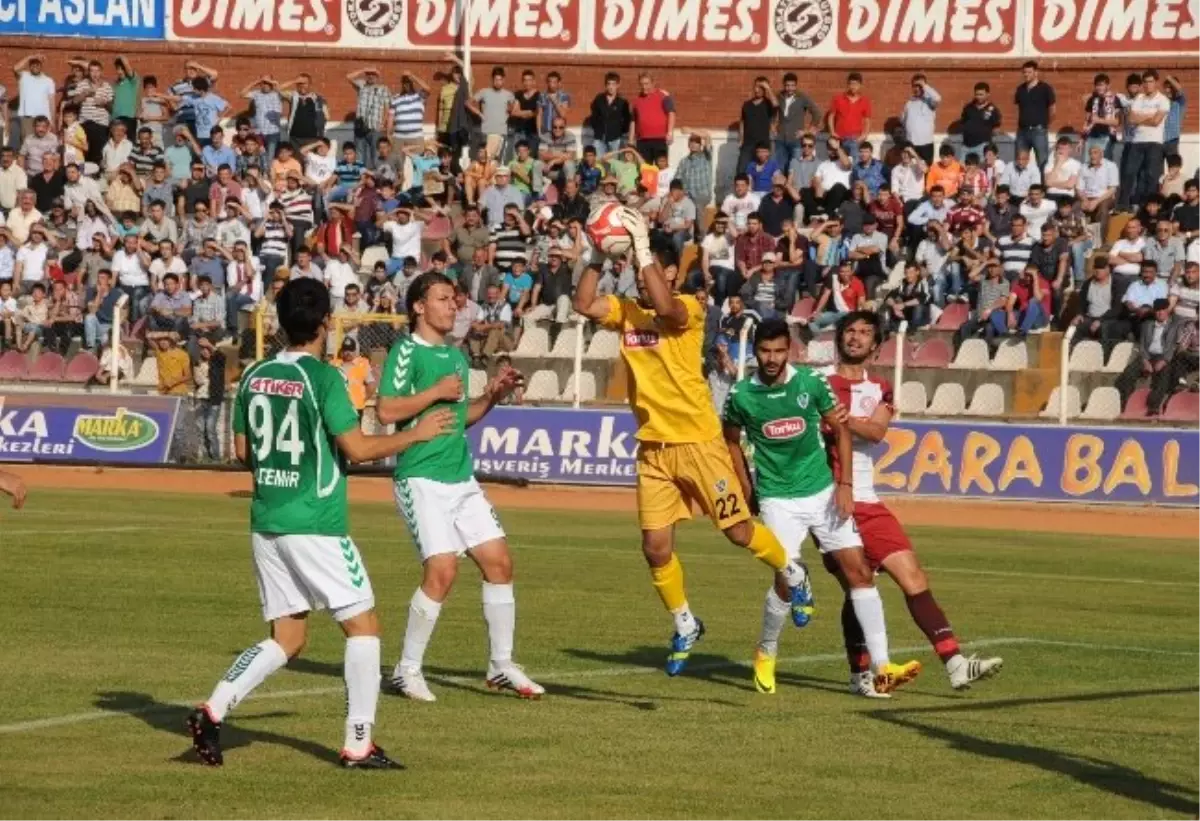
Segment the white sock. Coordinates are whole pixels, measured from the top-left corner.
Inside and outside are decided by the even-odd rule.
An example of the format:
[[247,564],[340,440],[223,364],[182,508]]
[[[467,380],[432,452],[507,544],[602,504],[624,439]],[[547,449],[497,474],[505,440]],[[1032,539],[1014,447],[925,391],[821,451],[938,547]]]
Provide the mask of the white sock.
[[344,677],[346,689],[347,709],[344,750],[354,757],[363,757],[371,750],[371,730],[375,720],[380,687],[381,644],[378,636],[353,636],[346,639],[344,658]]
[[967,662],[961,653],[957,653],[945,662],[945,667],[947,671],[951,671],[955,669],[960,665]]
[[513,584],[494,584],[482,582],[482,599],[484,615],[488,630],[490,649],[490,662],[498,665],[510,663],[512,659],[515,629],[515,600]]
[[772,586],[767,592],[764,604],[759,648],[764,652],[771,655],[776,655],[778,650],[778,641],[790,611],[790,603],[781,600]]
[[225,714],[248,695],[269,676],[287,663],[287,655],[279,644],[271,638],[247,649],[236,659],[223,678],[217,685],[205,705],[213,721],[222,722]]
[[695,618],[690,609],[689,605],[685,602],[683,606],[675,610],[671,611],[674,621],[675,629],[676,633],[682,636],[687,636],[696,631],[697,627],[697,623]]
[[850,590],[850,597],[853,609],[862,629],[873,669],[877,671],[889,662],[887,633],[882,601],[877,589],[873,586],[868,588],[854,588]]
[[425,651],[434,631],[443,604],[433,600],[419,586],[411,598],[409,613],[401,659],[398,667],[413,668],[419,669],[422,665]]
[[803,567],[797,561],[789,560],[786,566],[780,572],[783,576],[787,585],[794,588],[800,586],[805,582],[807,575]]

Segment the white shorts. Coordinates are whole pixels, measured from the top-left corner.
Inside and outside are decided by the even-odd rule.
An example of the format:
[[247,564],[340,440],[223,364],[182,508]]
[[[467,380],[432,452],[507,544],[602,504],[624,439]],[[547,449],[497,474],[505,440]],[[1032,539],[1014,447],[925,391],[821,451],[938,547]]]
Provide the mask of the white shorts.
[[398,509],[404,519],[423,562],[434,556],[449,553],[460,555],[486,542],[506,538],[494,509],[475,478],[463,482],[445,483],[423,478],[398,479],[394,484],[394,492]]
[[373,589],[360,553],[351,538],[316,535],[285,535],[252,533],[253,556],[264,620],[271,621],[286,616],[316,610],[328,609],[339,622],[374,608]]
[[760,501],[761,518],[781,542],[790,559],[798,560],[801,546],[811,531],[819,542],[820,552],[825,553],[850,548],[862,548],[862,541],[853,517],[840,521],[834,498],[834,487],[830,487],[814,496],[794,498],[765,498]]

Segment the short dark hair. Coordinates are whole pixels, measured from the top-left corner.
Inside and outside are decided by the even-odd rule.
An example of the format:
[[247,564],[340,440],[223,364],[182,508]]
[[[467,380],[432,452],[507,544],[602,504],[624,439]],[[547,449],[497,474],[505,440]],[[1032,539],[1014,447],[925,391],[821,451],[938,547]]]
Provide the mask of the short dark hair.
[[506,70],[501,66],[496,66],[491,70],[491,75],[493,78],[497,76],[503,77],[506,76]]
[[735,183],[740,182],[745,182],[748,184],[750,183],[750,179],[748,175],[743,173],[735,175],[734,181]]
[[1031,69],[1038,70],[1038,63],[1033,60],[1027,60],[1022,64],[1021,69]]
[[1126,85],[1138,85],[1142,83],[1142,78],[1140,74],[1136,73],[1129,73],[1126,78]]
[[753,343],[755,347],[762,343],[780,338],[787,338],[790,342],[790,330],[785,320],[777,318],[770,318],[762,321],[755,330],[754,339]]
[[789,71],[784,74],[782,78],[782,83],[793,82],[798,82],[798,78],[796,74]]
[[1043,185],[1038,183],[1035,183],[1030,185],[1028,190],[1030,194],[1036,190],[1044,194],[1045,193],[1045,189]]
[[159,199],[153,199],[149,204],[149,208],[160,207],[165,210],[166,204],[163,200]]
[[863,80],[863,76],[860,72],[854,71],[856,72],[850,72],[847,77],[847,82],[851,82],[856,81],[861,83]]
[[974,91],[982,91],[990,93],[990,85],[986,82],[977,82],[974,86]]
[[428,271],[417,276],[407,290],[405,297],[405,303],[410,313],[416,303],[424,301],[429,290],[435,285],[442,284],[454,287],[454,281],[444,274]]
[[179,279],[178,275],[172,272],[168,272],[162,278],[164,283],[170,281],[174,281],[178,283]]
[[321,327],[331,312],[331,299],[328,289],[323,282],[310,278],[290,279],[276,297],[278,320],[291,345],[302,345],[311,342],[317,338]]
[[1099,83],[1109,83],[1111,78],[1105,73],[1099,73],[1094,76],[1093,81],[1094,84]]
[[1149,69],[1141,73],[1142,80],[1150,79],[1159,80],[1159,73],[1154,69]]
[[604,81],[605,83],[612,82],[620,82],[620,75],[616,72],[610,71],[605,74]]
[[929,193],[931,194],[936,193],[940,193],[944,194],[945,190],[943,186],[939,185],[935,185],[931,187]]
[[201,93],[209,91],[210,87],[209,80],[205,77],[196,77],[192,82],[192,86],[194,90]]
[[551,71],[546,74],[547,79],[553,78],[561,81],[561,74],[557,71]]

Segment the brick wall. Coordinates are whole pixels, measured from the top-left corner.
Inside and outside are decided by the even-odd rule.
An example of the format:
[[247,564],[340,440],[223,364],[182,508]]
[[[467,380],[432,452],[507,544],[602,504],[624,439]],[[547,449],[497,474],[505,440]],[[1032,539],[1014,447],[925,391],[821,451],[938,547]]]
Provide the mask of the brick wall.
[[[505,54],[481,53],[474,57],[475,76],[484,82],[492,65],[503,65],[509,70],[510,86],[516,88],[520,70],[529,67],[541,75],[554,68],[563,74],[566,88],[575,95],[576,105],[570,118],[575,126],[581,121],[592,96],[602,89],[604,72],[619,70],[627,93],[634,93],[638,70],[651,70],[662,86],[676,96],[680,127],[722,128],[735,123],[755,75],[766,74],[778,89],[781,73],[791,70],[799,74],[801,85],[823,109],[843,85],[846,72],[854,68],[863,72],[875,113],[873,128],[880,130],[886,117],[897,116],[909,94],[911,72],[921,68],[945,99],[937,120],[943,132],[970,98],[974,82],[988,80],[1009,128],[1016,124],[1012,93],[1020,79],[1019,61],[946,61],[930,66],[927,61],[848,60],[817,68],[798,60],[699,60],[692,58],[604,58],[576,56],[523,55],[515,60]],[[373,51],[340,49],[256,47],[250,45],[159,43],[0,37],[0,48],[7,54],[0,64],[8,78],[7,66],[24,54],[38,50],[46,55],[49,72],[58,79],[65,75],[67,58],[78,56],[100,59],[109,68],[116,54],[125,53],[141,74],[157,74],[161,83],[180,79],[183,61],[194,58],[222,72],[220,89],[228,96],[264,72],[285,80],[304,70],[313,75],[316,88],[330,100],[330,114],[336,119],[347,119],[354,108],[353,92],[343,75],[368,63],[380,66],[388,83],[397,84],[400,70],[408,69],[428,79],[448,63],[434,53]],[[1127,73],[1151,66],[1179,77],[1190,97],[1184,130],[1192,134],[1200,130],[1196,62],[1185,58],[1134,60],[1125,58],[1108,60],[1073,59],[1044,62],[1043,78],[1055,86],[1059,101],[1057,127],[1082,125],[1082,95],[1090,90],[1093,73],[1104,70],[1120,88]]]

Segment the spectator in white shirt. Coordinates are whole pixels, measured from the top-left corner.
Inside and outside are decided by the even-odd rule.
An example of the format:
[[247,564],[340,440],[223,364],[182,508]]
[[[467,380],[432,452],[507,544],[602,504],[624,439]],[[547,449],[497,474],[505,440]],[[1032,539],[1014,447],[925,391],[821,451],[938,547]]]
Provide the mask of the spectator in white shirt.
[[[175,274],[182,282],[186,281],[188,270],[187,264],[176,253],[176,247],[174,242],[170,240],[162,240],[159,244],[159,257],[150,262],[148,269],[152,290],[157,291],[162,288],[163,277],[169,273]],[[139,261],[145,263],[144,257]]]
[[1129,284],[1140,272],[1145,244],[1142,225],[1138,219],[1134,218],[1127,221],[1122,237],[1113,244],[1109,251],[1108,258],[1113,274],[1123,278],[1123,284]]
[[28,240],[17,251],[14,269],[14,290],[21,294],[29,294],[34,284],[44,283],[46,276],[46,263],[51,250],[46,241],[47,231],[44,225],[39,222],[30,226]]
[[391,239],[391,255],[387,263],[387,272],[390,277],[400,270],[406,257],[421,259],[421,240],[423,224],[420,220],[415,218],[413,210],[407,207],[402,207],[395,212],[395,219],[385,221],[381,227],[382,232],[389,235]]
[[1170,100],[1158,90],[1158,73],[1152,69],[1141,74],[1142,83],[1141,92],[1132,99],[1126,117],[1127,125],[1133,128],[1132,139],[1126,147],[1122,165],[1123,175],[1120,193],[1120,208],[1128,211],[1131,205],[1141,205],[1151,195],[1157,193],[1159,180],[1162,175],[1164,162],[1163,144],[1166,118],[1170,110]]
[[733,192],[727,195],[723,201],[720,211],[730,218],[732,231],[735,236],[745,232],[749,215],[757,210],[760,197],[750,190],[750,180],[746,174],[738,174],[734,180]]
[[130,313],[131,321],[135,321],[145,314],[150,301],[151,293],[149,269],[151,262],[149,255],[139,248],[139,241],[136,234],[126,235],[123,241],[123,246],[114,253],[111,268],[119,286],[130,298]]
[[1015,203],[1019,204],[1027,195],[1032,186],[1041,183],[1041,175],[1036,165],[1031,161],[1031,153],[1029,149],[1022,149],[1017,152],[1015,161],[1007,167],[1003,183],[1009,186],[1010,195]]
[[29,239],[31,227],[35,224],[43,221],[43,214],[35,208],[36,196],[31,190],[25,189],[18,193],[17,207],[8,213],[5,222],[11,233],[13,240],[18,244],[23,244]]
[[115,120],[110,126],[110,139],[105,143],[102,153],[102,169],[109,180],[114,179],[121,166],[128,161],[134,145],[127,137],[127,127],[123,121]]
[[1044,197],[1045,189],[1041,184],[1035,184],[1030,187],[1027,198],[1020,205],[1019,212],[1026,220],[1028,233],[1034,237],[1040,237],[1042,225],[1057,213],[1057,206],[1055,202]]
[[1047,195],[1054,200],[1073,198],[1076,194],[1082,165],[1073,155],[1075,146],[1070,138],[1065,136],[1058,139],[1054,153],[1045,166],[1044,171],[1045,186]]
[[345,288],[349,285],[359,283],[357,268],[358,263],[351,243],[343,242],[335,259],[328,260],[324,269],[324,275],[330,291],[334,313],[340,310],[344,302]]
[[1102,236],[1106,236],[1109,213],[1116,203],[1116,199],[1119,186],[1119,172],[1115,163],[1104,156],[1104,147],[1098,144],[1092,144],[1088,150],[1088,163],[1080,171],[1078,190],[1081,209],[1086,217],[1101,224]]
[[4,147],[0,152],[0,211],[7,212],[16,207],[18,193],[28,187],[28,178],[26,172],[16,161],[16,155],[12,148]]
[[924,186],[927,167],[923,160],[912,147],[906,147],[902,153],[902,161],[891,170],[891,190],[902,202],[906,207],[906,216],[925,196]]
[[237,335],[239,312],[252,312],[262,297],[263,285],[261,274],[261,266],[257,257],[251,256],[248,242],[237,242],[233,247],[226,270],[226,311],[227,331],[231,334]]
[[38,117],[52,118],[55,107],[56,84],[54,80],[43,71],[44,59],[42,54],[31,54],[14,63],[12,70],[18,81],[18,106],[17,115],[20,119],[21,136],[22,140],[34,132],[34,120]]
[[851,174],[853,170],[853,159],[847,152],[840,141],[832,137],[827,144],[828,159],[817,168],[813,178],[814,196],[823,207],[826,214],[831,215],[835,213],[842,202],[850,197],[851,187]]

